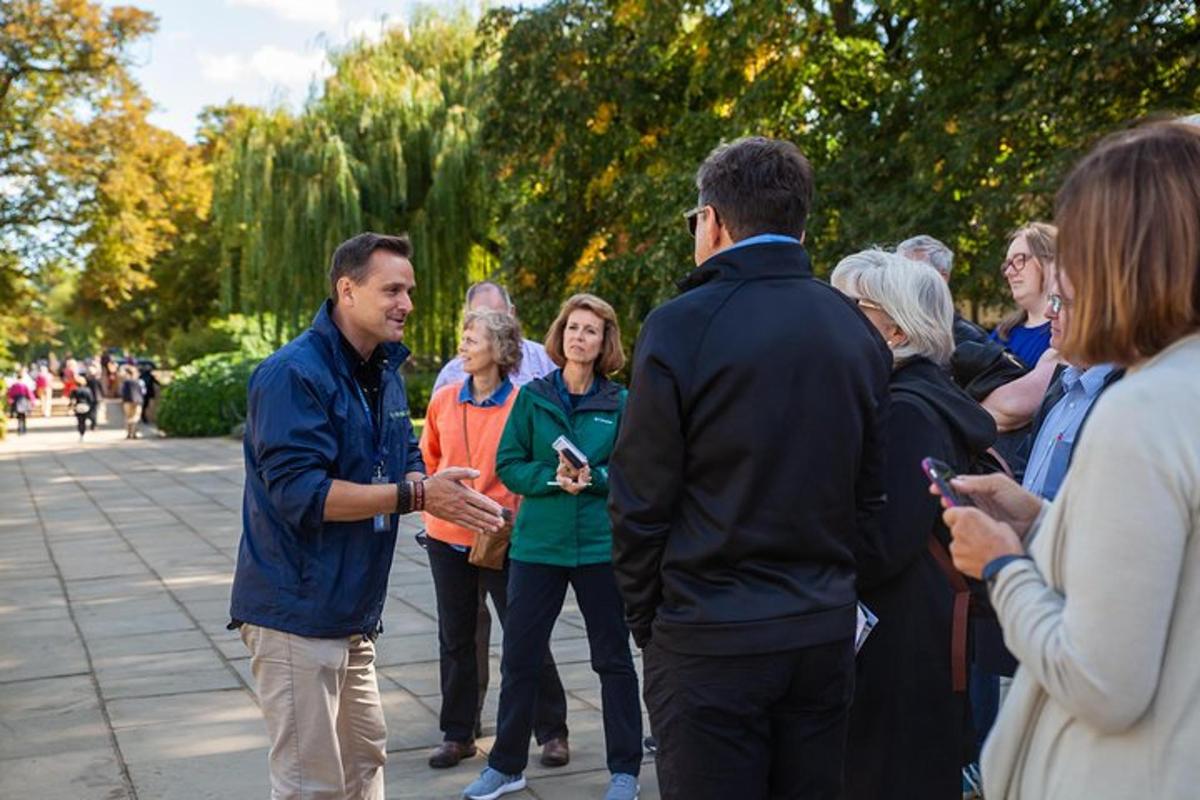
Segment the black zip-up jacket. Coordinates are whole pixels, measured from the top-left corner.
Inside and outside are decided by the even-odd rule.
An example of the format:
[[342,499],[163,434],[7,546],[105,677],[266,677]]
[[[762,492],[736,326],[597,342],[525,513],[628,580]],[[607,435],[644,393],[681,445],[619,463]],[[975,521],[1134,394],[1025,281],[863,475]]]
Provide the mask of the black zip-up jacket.
[[652,639],[666,649],[700,655],[767,653],[796,649],[852,636],[855,623],[855,545],[878,524],[883,503],[884,442],[891,354],[854,303],[823,282],[814,279],[806,250],[798,244],[768,243],[721,251],[681,282],[682,295],[655,310],[645,321],[635,352],[629,401],[610,469],[610,511],[614,525],[614,564],[631,631],[640,647]]

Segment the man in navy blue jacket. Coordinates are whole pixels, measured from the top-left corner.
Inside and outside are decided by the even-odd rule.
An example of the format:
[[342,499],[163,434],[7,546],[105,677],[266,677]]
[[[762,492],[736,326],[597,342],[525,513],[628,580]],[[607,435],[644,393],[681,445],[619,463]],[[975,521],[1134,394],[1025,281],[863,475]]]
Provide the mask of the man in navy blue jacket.
[[847,722],[854,677],[853,642],[856,621],[855,544],[876,522],[883,506],[884,428],[892,355],[853,301],[814,277],[802,240],[812,195],[812,168],[789,142],[752,137],[716,149],[698,170],[699,205],[687,214],[698,266],[681,284],[682,295],[656,309],[645,321],[635,352],[629,398],[609,473],[615,569],[632,635],[643,649],[645,698],[657,744],[658,779],[663,798],[839,798]]
[[269,734],[272,799],[363,798],[382,800],[386,733],[374,666],[374,639],[378,634],[400,514],[422,510],[476,530],[498,531],[502,523],[498,504],[459,483],[478,474],[473,469],[449,468],[428,479],[416,441],[399,370],[410,352],[401,344],[415,283],[407,238],[364,233],[341,244],[334,254],[329,276],[331,297],[317,313],[309,329],[263,362],[250,378],[244,449],[246,465],[242,536],[231,598],[231,616],[252,655],[251,666]]

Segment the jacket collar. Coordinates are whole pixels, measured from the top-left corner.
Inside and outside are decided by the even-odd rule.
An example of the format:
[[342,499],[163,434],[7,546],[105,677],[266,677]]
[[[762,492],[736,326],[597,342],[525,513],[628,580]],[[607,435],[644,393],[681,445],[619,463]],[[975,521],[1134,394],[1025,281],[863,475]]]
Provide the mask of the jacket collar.
[[[326,299],[314,317],[310,329],[328,349],[336,364],[348,375],[352,375],[353,365],[348,363],[341,353],[342,334],[333,321],[331,316],[332,302]],[[403,343],[386,342],[381,345],[386,367],[394,370],[407,360],[411,352]]]
[[619,411],[622,386],[602,376],[598,376],[591,392],[581,400],[574,410],[564,407],[560,394],[552,379],[554,372],[549,376],[536,379],[525,386],[522,391],[527,392],[539,400],[564,414],[567,418],[573,413],[588,411]]
[[740,281],[773,278],[810,278],[813,274],[810,259],[803,245],[789,242],[767,242],[740,247],[727,248],[711,256],[677,284],[680,292],[686,292],[714,280],[729,280]]

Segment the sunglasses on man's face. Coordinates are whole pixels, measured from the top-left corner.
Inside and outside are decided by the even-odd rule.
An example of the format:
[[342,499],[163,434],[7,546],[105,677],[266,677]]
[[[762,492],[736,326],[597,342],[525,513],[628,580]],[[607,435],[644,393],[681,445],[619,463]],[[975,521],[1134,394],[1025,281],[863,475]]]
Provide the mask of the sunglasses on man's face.
[[686,222],[690,237],[695,238],[699,216],[705,212],[712,210],[714,219],[717,219],[716,213],[714,209],[707,205],[701,205],[687,211],[683,215]]

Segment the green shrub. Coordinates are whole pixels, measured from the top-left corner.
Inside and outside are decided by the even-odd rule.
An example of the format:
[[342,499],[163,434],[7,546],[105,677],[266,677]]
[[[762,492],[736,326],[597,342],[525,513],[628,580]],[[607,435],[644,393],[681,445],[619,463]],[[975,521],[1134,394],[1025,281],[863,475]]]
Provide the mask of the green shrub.
[[181,330],[173,334],[167,345],[168,360],[177,368],[187,365],[201,357],[217,353],[241,352],[264,358],[274,350],[270,337],[274,326],[273,318],[268,314],[262,319],[236,314],[224,318],[210,321],[206,326],[191,330]]
[[415,372],[404,375],[404,381],[407,392],[410,416],[415,419],[422,419],[426,416],[427,410],[433,391],[433,386],[437,376],[437,372]]
[[262,358],[255,354],[234,352],[213,354],[199,358],[178,371],[171,383],[164,387],[157,411],[157,423],[160,429],[171,435],[187,437],[226,435],[245,418],[247,403],[247,387],[249,376]]

